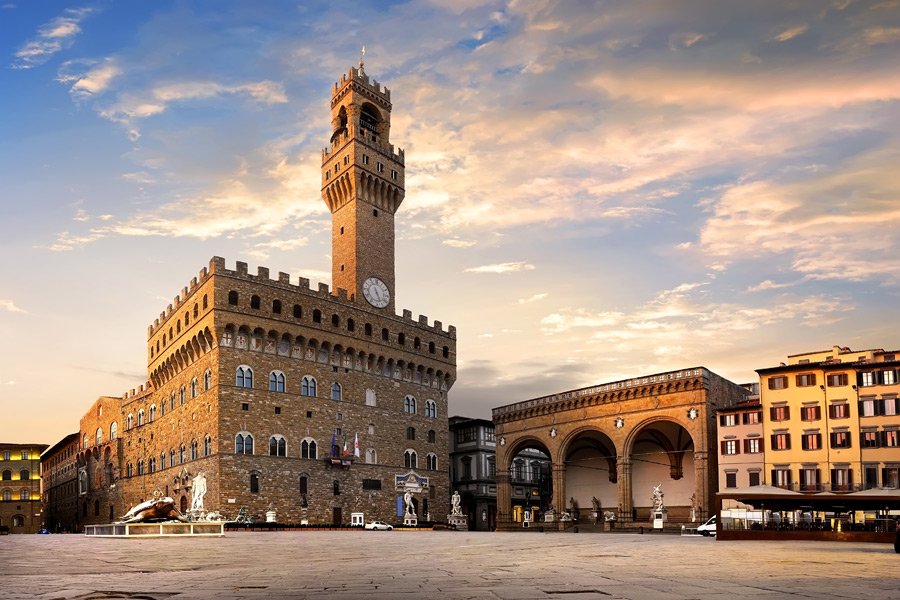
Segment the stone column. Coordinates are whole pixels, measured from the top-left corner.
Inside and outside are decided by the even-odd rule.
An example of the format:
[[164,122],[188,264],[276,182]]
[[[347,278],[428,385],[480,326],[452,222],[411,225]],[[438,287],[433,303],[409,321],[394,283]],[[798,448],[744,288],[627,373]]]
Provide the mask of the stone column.
[[632,491],[632,457],[619,456],[617,459],[617,486],[619,510],[618,515],[618,519],[620,523],[632,523],[633,496]]
[[704,451],[694,451],[695,484],[698,508],[696,518],[698,522],[705,522],[712,509],[714,512],[713,497],[716,490],[712,489],[709,467],[708,453]]
[[[510,477],[508,469],[498,469],[496,473],[496,479],[497,493],[496,506],[497,514],[496,518],[497,530],[510,529],[512,524],[512,515]],[[498,460],[496,464],[498,465],[503,464]]]
[[553,508],[555,512],[555,517],[560,529],[564,528],[564,523],[560,522],[560,518],[564,512],[568,510],[568,502],[565,483],[566,475],[566,468],[565,464],[552,463],[551,467],[552,471],[553,499]]

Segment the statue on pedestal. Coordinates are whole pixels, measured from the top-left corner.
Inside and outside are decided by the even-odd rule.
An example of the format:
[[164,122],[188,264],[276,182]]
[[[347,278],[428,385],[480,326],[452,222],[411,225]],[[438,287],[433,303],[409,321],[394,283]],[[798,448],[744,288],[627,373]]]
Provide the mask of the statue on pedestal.
[[461,516],[462,514],[460,503],[461,501],[458,491],[454,491],[451,501],[452,502],[451,515],[456,516]]
[[415,514],[412,499],[413,495],[412,495],[411,491],[407,490],[404,495],[405,509],[405,515],[411,516]]
[[201,512],[205,510],[203,501],[204,497],[207,492],[207,484],[204,470],[200,470],[197,476],[192,479],[192,502],[190,510],[192,512]]
[[651,497],[653,504],[653,508],[654,512],[664,511],[665,509],[663,498],[664,494],[661,490],[661,483],[654,487]]

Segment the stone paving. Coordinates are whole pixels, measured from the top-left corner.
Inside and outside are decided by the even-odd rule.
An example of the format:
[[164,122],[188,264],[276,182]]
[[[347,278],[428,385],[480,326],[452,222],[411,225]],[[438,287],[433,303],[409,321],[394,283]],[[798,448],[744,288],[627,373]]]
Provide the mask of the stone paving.
[[88,600],[127,598],[154,600],[202,598],[236,599],[277,598],[335,599],[426,598],[513,600],[550,599],[733,599],[816,598],[900,599],[900,557],[889,544],[814,542],[725,542],[708,538],[661,535],[514,532],[510,533],[363,531],[355,532],[231,532],[224,538],[102,539],[73,535],[13,535],[0,537],[0,598]]

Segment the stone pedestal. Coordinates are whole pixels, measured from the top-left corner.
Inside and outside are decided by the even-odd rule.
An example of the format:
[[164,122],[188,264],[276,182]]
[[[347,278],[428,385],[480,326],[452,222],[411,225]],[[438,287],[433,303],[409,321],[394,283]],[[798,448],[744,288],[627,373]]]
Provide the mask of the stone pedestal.
[[403,522],[404,526],[413,526],[413,527],[417,526],[417,516],[414,514],[405,514]]
[[453,514],[447,516],[447,521],[449,525],[455,526],[457,530],[462,531],[468,531],[467,517],[463,515],[451,515]]
[[266,512],[266,522],[273,522],[271,523],[277,522],[276,519],[276,511],[274,510],[270,510]]
[[652,512],[653,522],[653,529],[663,529],[666,520],[667,512],[664,508],[663,510],[657,510]]

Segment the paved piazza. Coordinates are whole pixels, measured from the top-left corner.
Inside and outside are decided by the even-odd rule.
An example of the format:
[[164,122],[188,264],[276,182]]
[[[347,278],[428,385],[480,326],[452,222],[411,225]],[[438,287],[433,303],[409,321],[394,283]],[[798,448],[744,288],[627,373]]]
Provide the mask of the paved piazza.
[[442,532],[357,532],[230,533],[224,538],[190,539],[91,539],[78,535],[13,535],[0,537],[0,598],[74,599],[301,598],[354,599],[358,598],[549,599],[597,599],[873,598],[900,598],[900,557],[889,544],[786,542],[721,542],[706,538],[660,535],[515,532],[511,533]]

